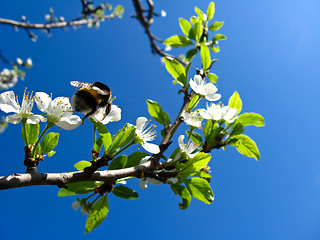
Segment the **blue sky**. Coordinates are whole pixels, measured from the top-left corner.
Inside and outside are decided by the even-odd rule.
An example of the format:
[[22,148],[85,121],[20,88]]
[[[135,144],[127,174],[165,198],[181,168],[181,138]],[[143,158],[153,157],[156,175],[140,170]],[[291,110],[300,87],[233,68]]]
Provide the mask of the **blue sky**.
[[[315,0],[277,1],[227,1],[217,0],[215,20],[226,22],[220,32],[226,35],[229,39],[220,43],[221,51],[215,57],[219,59],[212,70],[219,76],[218,87],[222,97],[221,101],[226,104],[235,89],[239,92],[244,104],[243,112],[258,112],[265,117],[266,126],[262,128],[248,127],[246,133],[257,142],[261,155],[261,162],[244,157],[231,147],[213,152],[210,164],[212,172],[212,187],[216,197],[210,206],[193,199],[189,208],[184,211],[178,209],[178,201],[167,185],[151,186],[146,190],[139,189],[138,180],[133,181],[129,185],[140,193],[139,199],[130,201],[113,197],[109,199],[110,212],[103,224],[88,235],[84,235],[85,217],[70,208],[76,197],[57,198],[58,187],[52,186],[40,186],[0,191],[2,211],[0,239],[32,239],[44,237],[51,239],[71,237],[82,239],[95,239],[101,237],[124,239],[150,238],[155,239],[303,239],[314,240],[320,238],[320,179],[318,111],[320,70],[319,66],[320,40],[320,2]],[[35,66],[27,72],[26,80],[17,84],[13,89],[20,97],[25,87],[29,90],[51,93],[55,96],[72,96],[75,90],[68,82],[74,80],[93,82],[100,81],[109,85],[116,97],[115,103],[122,109],[122,121],[108,125],[110,132],[114,133],[127,122],[134,124],[137,117],[148,116],[146,98],[158,101],[173,120],[182,102],[181,96],[177,95],[178,87],[172,84],[172,78],[166,71],[159,58],[152,55],[147,38],[138,22],[129,15],[133,13],[132,3],[128,1],[117,1],[126,8],[123,19],[103,22],[99,30],[84,28],[68,31],[54,30],[50,38],[40,33],[36,43],[30,41],[24,31],[16,32],[8,26],[1,26],[0,50],[9,60],[31,57]],[[80,160],[89,160],[92,140],[92,128],[88,121],[75,131],[60,131],[60,141],[55,155],[39,165],[39,171],[46,172],[74,171],[73,164]],[[18,20],[23,14],[32,22],[42,22],[49,8],[53,7],[57,16],[74,17],[81,11],[80,1],[73,0],[66,3],[52,1],[4,1],[0,10],[0,17]],[[167,1],[155,1],[156,12],[164,9],[167,13],[166,18],[156,18],[151,30],[157,36],[164,39],[175,34],[181,34],[178,21],[179,16],[188,19],[194,14],[194,5],[205,10],[210,1]],[[23,164],[23,144],[20,125],[11,125],[0,137],[2,158],[0,176],[25,171]],[[182,127],[173,138],[176,147],[177,138],[186,128]],[[192,75],[200,64],[196,61],[190,71]],[[182,53],[180,49],[171,51],[176,55]],[[0,61],[0,68],[9,67]],[[160,136],[155,142],[160,144]]]

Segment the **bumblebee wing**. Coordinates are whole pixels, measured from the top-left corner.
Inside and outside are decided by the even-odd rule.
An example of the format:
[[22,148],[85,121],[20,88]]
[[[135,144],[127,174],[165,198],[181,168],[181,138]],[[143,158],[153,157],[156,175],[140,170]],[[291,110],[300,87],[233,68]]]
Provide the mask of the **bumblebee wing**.
[[80,87],[85,87],[89,89],[92,87],[92,84],[84,82],[76,81],[71,81],[70,84],[75,87],[82,88]]
[[96,92],[102,95],[110,95],[111,97],[111,91],[101,89],[95,86],[92,86],[92,89],[96,91],[98,91]]

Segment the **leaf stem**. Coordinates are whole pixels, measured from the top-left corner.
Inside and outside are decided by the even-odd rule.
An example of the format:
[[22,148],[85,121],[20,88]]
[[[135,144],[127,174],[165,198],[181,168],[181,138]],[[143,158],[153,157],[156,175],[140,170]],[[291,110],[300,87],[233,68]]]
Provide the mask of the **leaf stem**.
[[38,146],[40,141],[43,137],[45,134],[50,128],[48,125],[48,123],[45,128],[42,132],[40,136],[37,140],[34,146],[32,153],[32,157],[34,157],[35,153],[35,151],[37,147]]

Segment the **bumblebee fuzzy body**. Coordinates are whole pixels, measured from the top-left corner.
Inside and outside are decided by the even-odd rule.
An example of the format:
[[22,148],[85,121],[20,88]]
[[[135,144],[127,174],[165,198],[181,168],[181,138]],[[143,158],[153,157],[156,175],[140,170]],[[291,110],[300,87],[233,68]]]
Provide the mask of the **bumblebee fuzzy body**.
[[100,82],[96,82],[92,84],[90,83],[75,81],[71,81],[70,84],[75,87],[79,87],[78,91],[76,92],[72,98],[71,104],[75,109],[76,111],[84,113],[85,115],[82,120],[83,121],[98,110],[101,107],[106,107],[106,111],[105,116],[109,114],[111,109],[111,104],[109,101],[111,98],[111,92],[110,88],[106,85]]

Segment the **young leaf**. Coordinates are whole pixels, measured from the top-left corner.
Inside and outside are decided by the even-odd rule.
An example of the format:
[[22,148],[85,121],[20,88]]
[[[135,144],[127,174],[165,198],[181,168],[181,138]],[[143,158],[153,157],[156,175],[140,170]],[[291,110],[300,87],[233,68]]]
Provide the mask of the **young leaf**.
[[217,83],[218,78],[217,75],[216,75],[212,73],[208,73],[207,76],[209,80],[213,83]]
[[203,26],[201,21],[197,21],[194,26],[195,36],[196,40],[199,41],[203,33]]
[[55,148],[58,143],[59,135],[58,133],[50,132],[44,137],[41,143],[41,147],[40,150],[41,154],[45,154],[51,151]]
[[201,135],[197,133],[194,131],[188,131],[190,130],[186,131],[186,133],[190,138],[196,145],[201,146],[203,145],[203,141]]
[[[38,139],[39,131],[40,127],[39,124],[25,124],[25,128],[27,136],[28,143],[30,144],[34,144],[37,140]],[[22,135],[25,140],[24,131],[22,131]]]
[[243,125],[239,122],[238,121],[234,124],[233,129],[229,136],[238,135],[244,132],[244,130]]
[[108,168],[108,170],[122,169],[126,166],[127,162],[127,157],[126,155],[122,155],[112,160]]
[[223,21],[221,22],[216,21],[211,25],[209,26],[209,30],[213,31],[217,31],[218,30],[223,26],[224,22]]
[[[107,153],[107,151],[109,148],[112,142],[111,134],[108,132],[109,133],[104,133],[102,134],[101,132],[100,136],[96,142],[95,141],[94,148],[95,148],[95,143],[96,144],[99,146],[97,147],[96,148],[99,148],[100,142],[98,141],[101,136],[101,140],[104,146],[104,152]],[[100,148],[101,150],[101,145]]]
[[197,94],[195,95],[194,95],[189,104],[188,109],[189,110],[194,109],[192,108],[196,107],[199,102],[199,100],[202,98]]
[[193,44],[193,43],[189,38],[182,36],[174,35],[176,36],[173,36],[167,39],[163,42],[163,44],[168,45],[169,45],[175,48],[184,47],[188,46]]
[[87,218],[86,225],[85,233],[88,233],[94,229],[101,224],[107,215],[109,210],[107,195],[106,193],[99,201],[98,201],[92,205],[92,210],[91,208],[90,213]]
[[186,59],[188,62],[192,60],[192,59],[198,51],[198,49],[196,48],[194,48],[190,50],[186,53]]
[[98,186],[97,182],[89,181],[85,182],[69,183],[67,185],[68,188],[61,188],[59,192],[58,191],[58,196],[62,197],[63,196],[68,196],[72,195],[85,194],[94,191],[95,186]]
[[164,59],[166,68],[169,73],[173,76],[173,78],[180,82],[181,82],[182,85],[185,86],[187,81],[184,67],[176,60],[172,58],[166,57]]
[[213,39],[212,41],[213,43],[219,40],[226,40],[227,39],[225,35],[221,34],[216,34]]
[[[102,136],[98,136],[100,137],[94,142],[93,149],[95,152],[100,152],[100,151],[102,147],[103,142],[102,140]],[[111,136],[110,137],[111,139]]]
[[184,182],[187,188],[193,197],[200,201],[201,201],[207,204],[211,204],[214,199],[214,195],[211,188],[209,184],[205,179],[199,178],[192,178],[190,179],[185,179]]
[[191,200],[191,196],[189,191],[184,186],[177,184],[170,184],[171,188],[175,195],[179,195],[181,197],[182,201],[182,203],[179,203],[179,208],[183,210],[187,209],[190,204]]
[[215,12],[215,4],[214,2],[210,2],[210,3],[207,9],[207,20],[211,20],[214,16]]
[[238,115],[241,112],[242,108],[242,101],[240,97],[238,92],[236,90],[233,95],[229,98],[228,106],[231,108],[234,108],[238,110]]
[[91,166],[91,163],[87,161],[83,160],[78,162],[73,166],[78,170],[80,171],[84,170],[84,168]]
[[255,158],[256,160],[260,160],[260,155],[259,150],[255,142],[249,137],[241,134],[242,135],[236,135],[230,138],[231,141],[228,140],[227,144],[234,146],[235,146],[239,153],[240,153],[245,156]]
[[206,167],[211,158],[211,155],[207,153],[204,153],[200,152],[196,154],[196,156],[191,159],[188,160],[187,163],[184,164],[180,172],[179,171],[179,175],[188,175],[191,173],[199,171],[205,167]]
[[253,125],[258,127],[263,126],[265,125],[264,120],[264,118],[260,115],[256,113],[244,113],[238,116],[237,122],[239,122],[244,126],[246,126]]
[[105,127],[102,123],[98,122],[91,118],[88,119],[93,123],[97,130],[98,130],[99,134],[102,134],[109,133],[106,127],[106,125]]
[[56,152],[55,151],[51,151],[47,153],[48,158],[49,157],[53,156]]
[[110,154],[112,155],[115,151],[123,147],[132,141],[135,135],[135,126],[132,125],[127,123],[124,127],[117,132],[112,138],[112,143],[108,149],[106,150],[105,154],[109,155]]
[[165,123],[165,118],[164,113],[160,104],[155,101],[150,100],[148,99],[147,101],[149,114],[155,119],[158,123],[163,124]]
[[133,153],[128,157],[126,166],[125,167],[127,168],[136,166],[140,164],[141,159],[147,156],[149,156],[149,154],[144,152],[135,152]]
[[195,7],[195,11],[198,15],[202,22],[203,21],[205,20],[204,14],[199,8]]
[[138,193],[135,191],[125,186],[121,185],[117,186],[112,190],[112,192],[113,194],[118,197],[125,199],[135,199],[139,197]]
[[195,39],[195,36],[193,28],[191,24],[186,20],[182,18],[179,18],[179,21],[181,29],[186,36],[187,37],[193,39]]
[[201,54],[202,63],[204,71],[206,71],[209,67],[211,64],[211,58],[209,49],[205,44],[201,44],[200,49],[200,56]]

